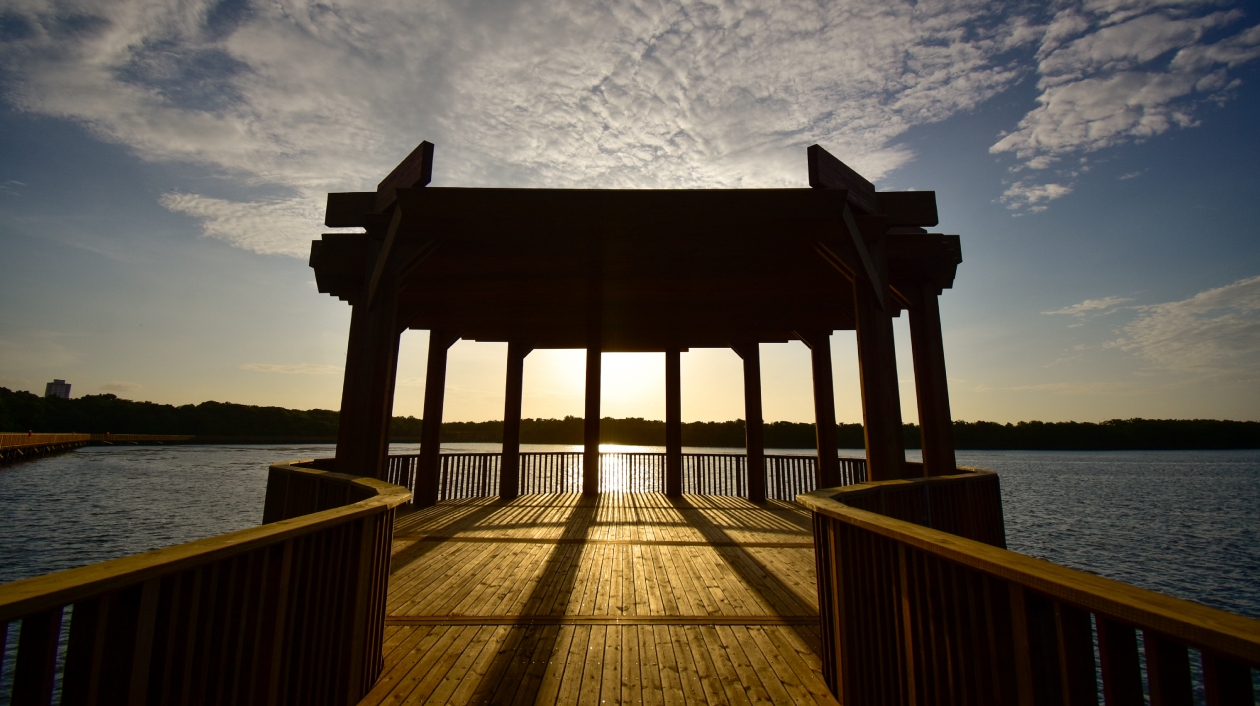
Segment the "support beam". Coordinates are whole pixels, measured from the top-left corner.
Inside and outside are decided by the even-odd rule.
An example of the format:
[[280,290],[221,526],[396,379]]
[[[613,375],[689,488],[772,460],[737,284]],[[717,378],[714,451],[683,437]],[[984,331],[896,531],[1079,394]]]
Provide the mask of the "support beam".
[[830,331],[825,331],[798,332],[802,340],[811,350],[812,372],[816,427],[817,469],[816,483],[818,488],[829,488],[839,486],[841,482],[838,457],[838,448],[835,413],[833,370],[830,348]]
[[431,330],[426,369],[426,382],[421,435],[421,448],[416,477],[414,504],[418,507],[427,507],[436,504],[438,497],[438,486],[440,467],[440,434],[443,417],[444,395],[448,350],[459,337],[458,333],[442,330]]
[[520,438],[523,384],[523,367],[525,358],[531,350],[531,346],[514,340],[508,344],[505,402],[499,494],[501,499],[508,500],[516,498],[519,494]]
[[904,449],[901,437],[902,424],[891,314],[883,309],[867,283],[854,282],[855,310],[866,451],[868,466],[868,479],[872,481],[890,480],[905,477]]
[[909,311],[909,318],[925,477],[952,474],[956,471],[956,463],[944,352],[938,298],[941,290],[925,283],[909,294],[916,300]]
[[396,323],[396,287],[392,277],[387,277],[380,283],[380,292],[373,307],[362,300],[353,304],[334,467],[341,473],[385,479],[387,469],[388,441],[394,391],[398,350],[401,332]]
[[592,496],[598,494],[599,484],[600,440],[600,409],[602,364],[602,351],[597,338],[587,347],[584,434],[584,447],[582,488],[584,495]]
[[746,457],[748,477],[748,499],[753,502],[764,502],[766,495],[764,453],[764,437],[759,345],[756,341],[733,347],[743,360],[746,434]]
[[670,347],[665,351],[666,450],[665,492],[667,496],[678,497],[682,495],[681,374],[680,366],[681,352],[678,347]]

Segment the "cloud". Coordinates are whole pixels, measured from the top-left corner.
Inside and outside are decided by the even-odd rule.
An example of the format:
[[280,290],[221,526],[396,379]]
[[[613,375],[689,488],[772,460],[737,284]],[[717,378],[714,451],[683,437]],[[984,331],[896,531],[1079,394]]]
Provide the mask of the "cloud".
[[309,255],[311,239],[319,233],[310,226],[322,220],[323,210],[319,201],[304,198],[246,203],[210,198],[193,194],[167,193],[160,198],[161,204],[172,211],[187,214],[200,220],[202,230],[205,235],[260,254],[276,254],[303,257]]
[[1007,387],[1002,389],[1018,392],[1041,392],[1059,396],[1110,396],[1122,394],[1132,394],[1141,392],[1144,388],[1132,382],[1120,381],[1087,381],[1083,382],[1061,382]]
[[[1038,106],[1023,117],[1015,130],[1002,136],[990,149],[991,154],[1013,153],[1025,168],[1044,169],[1070,154],[1092,152],[1154,137],[1172,129],[1197,126],[1200,106],[1227,101],[1239,83],[1229,75],[1229,70],[1260,57],[1260,25],[1237,29],[1244,15],[1240,10],[1200,12],[1217,9],[1217,3],[1191,0],[1108,0],[1062,5],[1048,24],[1037,52]],[[1013,209],[1045,210],[1031,201],[1010,200]]]
[[112,380],[99,385],[98,388],[101,392],[112,393],[121,396],[132,395],[144,388],[142,384],[134,382],[117,380]]
[[1260,275],[1202,292],[1185,300],[1138,307],[1139,317],[1123,328],[1121,337],[1107,343],[1107,347],[1133,352],[1157,368],[1243,377],[1253,377],[1260,373]]
[[1066,315],[1081,317],[1114,311],[1120,305],[1132,301],[1131,298],[1112,296],[1089,300],[1057,310],[1041,312],[1048,315]]
[[254,372],[293,375],[330,375],[339,374],[343,371],[343,367],[310,363],[282,364],[251,363],[239,365],[240,369]]
[[1030,184],[1023,181],[1018,181],[1009,187],[1000,198],[1001,202],[1007,204],[1007,208],[1014,210],[1027,207],[1031,212],[1039,212],[1045,210],[1045,205],[1041,202],[1048,202],[1070,194],[1074,188],[1070,185],[1064,185],[1055,183],[1041,184]]
[[257,252],[302,255],[317,232],[325,192],[369,189],[423,138],[438,144],[436,183],[468,186],[695,187],[799,186],[805,183],[804,147],[817,141],[875,181],[914,158],[896,139],[912,126],[946,119],[1009,87],[1025,73],[1008,52],[1036,41],[1038,30],[1026,17],[1001,15],[988,4],[970,0],[936,3],[699,2],[540,0],[482,3],[436,0],[422,3],[312,2],[246,4],[201,0],[157,6],[136,0],[23,0],[9,9],[10,39],[0,46],[6,102],[21,110],[77,121],[102,139],[126,145],[145,160],[190,163],[281,199],[242,204],[198,193],[166,196],[167,207],[203,220],[206,234]]

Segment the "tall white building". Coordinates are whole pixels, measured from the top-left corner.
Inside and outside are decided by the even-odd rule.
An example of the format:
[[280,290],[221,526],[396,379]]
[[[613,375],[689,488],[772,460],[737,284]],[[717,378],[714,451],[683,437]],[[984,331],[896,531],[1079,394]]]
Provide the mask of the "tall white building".
[[55,380],[46,384],[45,397],[59,397],[65,399],[70,399],[70,394],[71,384],[67,383],[61,379],[53,379]]

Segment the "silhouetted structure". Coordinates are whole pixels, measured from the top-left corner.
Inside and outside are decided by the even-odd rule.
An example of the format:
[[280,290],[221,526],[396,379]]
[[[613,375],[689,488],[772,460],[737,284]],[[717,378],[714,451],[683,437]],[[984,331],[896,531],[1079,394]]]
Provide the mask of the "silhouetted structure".
[[62,379],[56,379],[46,384],[44,397],[55,397],[65,399],[70,399],[70,394],[71,384],[67,383]]
[[[424,142],[371,192],[329,194],[326,225],[365,228],[365,234],[327,234],[313,243],[311,258],[319,289],[353,305],[336,464],[341,471],[383,478],[399,336],[407,328],[430,330],[422,455],[416,489],[419,505],[434,503],[447,349],[459,338],[509,343],[501,496],[515,495],[523,360],[535,348],[587,349],[584,493],[594,493],[598,483],[600,353],[607,351],[664,351],[666,360],[668,494],[678,493],[680,434],[679,353],[692,347],[732,347],[744,360],[748,468],[761,468],[763,445],[758,344],[799,339],[811,348],[818,438],[818,486],[827,487],[839,481],[829,337],[833,330],[857,330],[867,456],[873,481],[906,476],[891,318],[909,310],[927,475],[952,473],[955,468],[937,296],[952,284],[960,258],[959,237],[925,232],[938,222],[934,192],[883,192],[815,144],[807,151],[811,189],[699,190],[566,190],[429,188],[434,146]],[[754,472],[748,479],[749,498],[764,498],[763,480]]]

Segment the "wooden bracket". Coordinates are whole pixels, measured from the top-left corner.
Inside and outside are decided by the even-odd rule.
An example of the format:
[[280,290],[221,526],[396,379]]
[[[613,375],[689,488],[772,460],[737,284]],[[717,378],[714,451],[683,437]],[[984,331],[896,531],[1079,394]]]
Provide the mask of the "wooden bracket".
[[461,338],[461,334],[457,331],[445,330],[430,330],[430,348],[436,344],[442,350],[448,349]]
[[[882,310],[891,312],[886,278],[872,254],[853,211],[855,207],[864,216],[878,212],[880,208],[874,185],[817,144],[807,148],[807,155],[810,187],[817,189],[847,190],[842,218],[854,251],[862,263],[864,277],[870,284]],[[835,266],[842,260],[837,253],[821,241],[818,246],[825,259]],[[841,267],[841,271],[852,278],[856,273],[847,267]]]
[[827,346],[831,335],[831,331],[823,330],[814,330],[798,330],[793,332],[806,346],[812,350],[820,346]]
[[378,184],[375,201],[375,211],[382,214],[389,208],[393,209],[388,228],[368,284],[366,303],[370,309],[373,305],[400,230],[404,224],[405,211],[398,199],[399,190],[425,187],[431,181],[434,152],[434,144],[423,141]]
[[378,254],[368,285],[365,301],[368,308],[372,308],[392,250],[403,221],[403,209],[399,206],[395,206],[388,230]]

